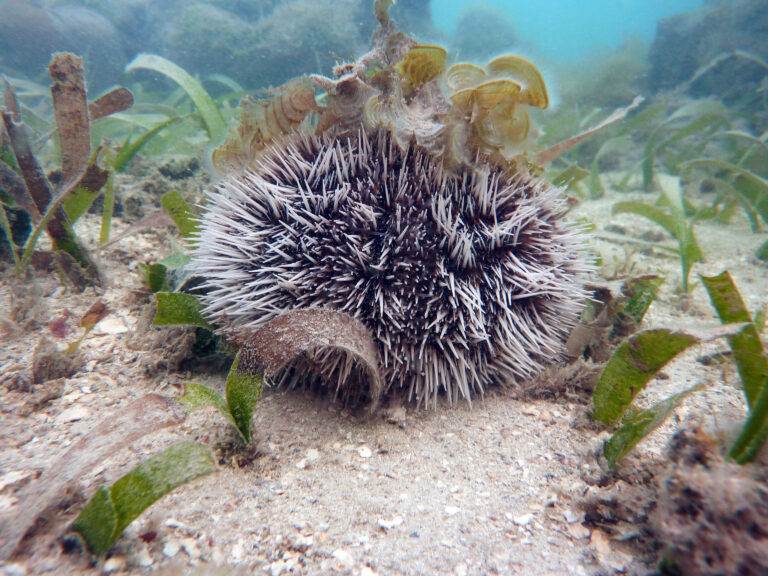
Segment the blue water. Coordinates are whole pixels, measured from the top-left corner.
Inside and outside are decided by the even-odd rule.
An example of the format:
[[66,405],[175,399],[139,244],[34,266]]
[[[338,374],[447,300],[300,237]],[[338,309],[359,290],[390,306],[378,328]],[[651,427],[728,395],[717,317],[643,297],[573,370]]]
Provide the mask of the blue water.
[[[508,17],[520,39],[538,53],[555,61],[566,62],[582,59],[594,52],[618,47],[628,38],[638,38],[651,42],[659,19],[696,8],[704,4],[704,0],[485,0],[484,4],[502,10]],[[479,4],[470,0],[432,0],[431,5],[433,22],[438,29],[447,34],[454,34],[462,12]]]

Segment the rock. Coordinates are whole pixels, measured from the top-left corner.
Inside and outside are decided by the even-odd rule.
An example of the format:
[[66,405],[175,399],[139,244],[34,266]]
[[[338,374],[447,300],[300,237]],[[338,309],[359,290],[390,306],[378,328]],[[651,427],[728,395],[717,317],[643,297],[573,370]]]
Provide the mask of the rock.
[[10,496],[4,495],[0,495],[0,512],[4,512],[11,509],[17,502],[17,498]]
[[584,539],[589,538],[591,533],[589,529],[581,524],[571,524],[567,526],[569,532],[574,538],[579,539]]
[[238,563],[242,562],[244,555],[244,544],[243,540],[239,540],[232,548],[230,552],[230,561],[234,563]]
[[523,515],[518,516],[513,519],[514,524],[521,526],[525,526],[529,525],[533,518],[533,513],[528,513]]
[[354,563],[354,559],[352,555],[347,551],[339,548],[333,551],[332,555],[334,559],[335,559],[343,565],[350,568]]
[[[648,75],[649,88],[654,91],[670,90],[690,80],[697,71],[711,63],[718,56],[738,50],[744,51],[764,60],[768,59],[768,13],[764,0],[738,0],[731,2],[707,3],[700,9],[661,20],[658,24],[656,36],[649,52],[650,69]],[[727,102],[743,98],[744,94],[755,93],[766,72],[760,65],[745,58],[728,58],[709,70],[690,86],[690,93],[695,96],[715,96]]]
[[11,471],[0,476],[0,493],[9,488],[15,490],[27,484],[31,478],[35,475],[35,472],[31,470],[19,470],[17,471]]
[[590,544],[595,551],[598,560],[603,566],[611,569],[617,572],[625,572],[627,567],[632,559],[626,554],[612,549],[610,543],[608,536],[600,530],[593,530],[590,540]]
[[379,518],[378,521],[378,525],[381,529],[385,530],[390,530],[399,526],[403,524],[403,518],[400,516],[395,516],[391,519]]
[[171,558],[175,557],[178,553],[181,547],[180,542],[173,540],[168,540],[163,547],[163,553],[165,557]]
[[93,330],[93,335],[116,335],[128,332],[128,328],[122,320],[113,315],[109,315],[98,323]]
[[181,547],[191,559],[196,560],[200,558],[200,552],[199,548],[195,539],[191,538],[185,538],[180,541]]
[[135,559],[139,566],[146,568],[153,565],[154,561],[147,547],[142,547],[140,551],[136,554]]
[[83,406],[73,406],[60,413],[56,418],[56,422],[60,424],[63,423],[73,422],[81,420],[90,416],[90,410]]
[[279,576],[290,571],[291,565],[286,562],[281,560],[274,562],[269,565],[269,572],[270,576]]
[[3,565],[0,569],[0,575],[5,576],[27,576],[27,569],[25,565],[17,563],[9,563]]
[[108,574],[111,573],[121,571],[125,568],[126,564],[125,558],[120,556],[114,556],[104,562],[103,568],[103,572]]
[[445,509],[445,513],[449,516],[453,516],[459,513],[460,512],[460,508],[453,506],[446,506]]
[[362,458],[367,459],[372,457],[372,450],[367,446],[363,446],[358,449],[358,455]]
[[576,513],[569,509],[563,512],[563,515],[566,521],[571,524],[581,521],[582,515]]
[[300,552],[305,552],[314,545],[314,536],[298,536],[293,538],[291,542],[291,547],[296,550]]

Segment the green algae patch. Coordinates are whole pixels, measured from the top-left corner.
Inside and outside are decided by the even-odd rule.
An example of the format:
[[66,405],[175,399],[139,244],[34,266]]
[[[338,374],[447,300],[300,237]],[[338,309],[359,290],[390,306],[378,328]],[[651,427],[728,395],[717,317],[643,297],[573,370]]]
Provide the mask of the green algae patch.
[[768,386],[768,360],[757,330],[738,290],[729,272],[725,271],[719,275],[701,278],[708,292],[711,302],[723,324],[742,323],[749,323],[737,333],[728,337],[728,341],[737,367],[749,408],[756,404],[761,394]]
[[214,472],[216,468],[210,450],[205,446],[192,442],[181,442],[171,446],[162,452],[150,458],[114,483],[111,487],[102,486],[85,506],[73,524],[72,529],[81,535],[89,550],[97,556],[106,554],[129,524],[156,501],[176,488],[194,479]]
[[685,397],[698,388],[694,387],[679,394],[674,395],[662,401],[647,409],[630,411],[623,418],[620,427],[603,446],[603,453],[610,468],[615,469],[618,463],[644,438],[660,426],[672,413]]
[[638,394],[656,374],[660,369],[676,356],[697,342],[697,338],[688,334],[662,329],[646,331],[635,335],[617,349],[603,370],[593,394],[593,418],[606,425],[616,424]]
[[157,308],[153,321],[153,325],[158,326],[194,326],[211,330],[213,329],[210,323],[203,317],[199,300],[194,296],[190,294],[178,292],[156,292],[156,304]]
[[244,444],[249,444],[252,439],[252,433],[251,422],[254,409],[261,395],[262,389],[262,379],[260,375],[240,370],[240,352],[235,358],[228,374],[225,387],[225,396],[221,395],[213,389],[197,383],[193,383],[185,385],[185,392],[181,399],[181,403],[191,410],[198,409],[209,406],[216,408],[237,431]]

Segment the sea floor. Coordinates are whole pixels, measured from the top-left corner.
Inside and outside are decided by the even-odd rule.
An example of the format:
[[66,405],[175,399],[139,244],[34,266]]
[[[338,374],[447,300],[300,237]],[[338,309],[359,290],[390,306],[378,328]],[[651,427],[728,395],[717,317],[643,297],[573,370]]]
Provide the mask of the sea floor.
[[[238,566],[244,574],[352,574],[356,575],[521,574],[536,576],[642,573],[644,559],[633,554],[632,543],[583,524],[582,502],[599,488],[599,449],[607,435],[587,423],[588,403],[574,396],[526,402],[510,385],[472,403],[421,411],[396,405],[373,417],[357,415],[309,393],[268,390],[254,413],[255,448],[245,460],[221,449],[221,471],[185,486],[162,499],[128,529],[104,564],[89,564],[82,553],[65,554],[58,540],[33,538],[13,564],[0,568],[1,574],[143,574],[163,570],[168,574],[186,574],[195,566]],[[20,305],[26,319],[4,322],[0,360],[0,525],[24,514],[26,496],[39,484],[57,476],[50,463],[99,422],[120,412],[130,401],[153,392],[177,398],[184,382],[195,380],[222,387],[223,377],[176,371],[175,361],[158,342],[173,346],[180,332],[155,332],[155,343],[137,342],[135,331],[150,298],[143,290],[138,264],[170,253],[173,231],[141,231],[99,255],[108,285],[103,291],[70,292],[53,277],[38,276],[34,284],[20,286],[7,268],[0,279],[0,317],[10,317]],[[608,268],[618,273],[663,273],[668,281],[644,321],[644,327],[706,327],[718,324],[696,275],[730,271],[752,311],[767,303],[768,268],[752,256],[767,234],[753,234],[744,220],[725,225],[703,221],[696,230],[707,261],[694,267],[694,290],[688,299],[674,292],[679,279],[679,262],[655,247],[658,228],[634,216],[609,214],[616,199],[648,198],[642,195],[610,193],[609,198],[584,202],[574,212],[598,224],[592,241]],[[699,424],[719,437],[730,438],[745,412],[735,369],[730,365],[704,365],[699,358],[727,347],[722,341],[710,341],[675,360],[640,398],[640,404],[701,383],[703,390],[687,399],[671,420],[638,447],[631,465],[662,460],[671,434],[681,427]],[[83,367],[71,377],[37,386],[33,392],[16,390],[12,383],[22,377],[41,338],[55,340],[47,324],[67,311],[75,328],[58,346],[77,338],[76,320],[101,296],[112,311],[82,343]],[[189,415],[181,426],[160,431],[104,460],[69,491],[89,496],[99,484],[113,481],[142,459],[178,439],[193,438],[220,448],[232,438],[222,418],[211,410]],[[80,225],[80,234],[95,246],[98,218],[88,215]],[[62,500],[61,517],[71,519],[78,510],[70,500]],[[115,222],[116,236],[128,227],[120,221]]]

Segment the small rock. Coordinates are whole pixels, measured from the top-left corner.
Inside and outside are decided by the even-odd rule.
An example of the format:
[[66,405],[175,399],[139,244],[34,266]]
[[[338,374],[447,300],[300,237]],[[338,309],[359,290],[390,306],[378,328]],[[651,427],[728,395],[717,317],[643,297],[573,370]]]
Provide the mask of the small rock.
[[292,548],[298,551],[303,552],[307,550],[313,546],[314,542],[313,536],[296,536],[292,541]]
[[343,549],[335,549],[332,554],[333,558],[345,566],[349,567],[354,564],[354,560],[351,554],[347,551]]
[[26,566],[22,564],[14,563],[9,563],[4,565],[0,569],[0,575],[5,576],[26,576],[27,572]]
[[163,547],[163,553],[165,557],[171,558],[175,557],[181,548],[180,543],[174,540],[168,540]]
[[94,327],[93,332],[94,335],[115,335],[128,332],[128,328],[123,321],[111,314],[102,320]]
[[18,500],[12,496],[8,496],[2,495],[4,496],[0,496],[0,512],[4,512],[11,509]]
[[460,510],[458,507],[452,506],[446,506],[445,509],[445,513],[450,516],[453,516],[457,514]]
[[367,566],[363,566],[360,571],[359,576],[378,576],[378,573],[374,571],[374,570]]
[[361,458],[368,459],[366,458],[371,458],[372,454],[372,450],[368,447],[367,446],[363,446],[358,449],[358,453]]
[[533,518],[533,513],[529,513],[516,517],[513,520],[514,524],[521,526],[525,526],[529,525]]
[[31,470],[21,470],[19,471],[14,471],[8,472],[0,476],[0,492],[5,491],[8,487],[15,490],[25,485],[34,476],[35,472]]
[[306,454],[306,458],[308,462],[313,462],[317,461],[320,457],[320,452],[316,449],[312,448],[314,449],[309,449]]
[[391,519],[379,518],[378,521],[378,526],[384,530],[390,530],[395,528],[399,526],[403,523],[403,518],[400,516],[396,516]]
[[625,572],[632,559],[625,553],[611,549],[609,538],[606,534],[599,530],[594,530],[590,539],[590,545],[594,548],[597,558],[602,565],[611,569],[617,572]]
[[143,547],[136,555],[136,561],[140,566],[145,568],[153,565],[154,561],[147,547]]
[[198,547],[197,542],[192,538],[185,538],[180,541],[181,547],[186,553],[190,558],[194,560],[199,559],[200,555],[200,551]]
[[173,518],[168,518],[170,519],[165,520],[164,525],[170,528],[174,529],[178,529],[187,532],[192,532],[191,527]]
[[64,423],[73,422],[87,418],[90,414],[90,410],[83,406],[74,406],[65,410],[55,418],[58,423]]
[[574,538],[579,539],[584,539],[589,538],[590,534],[591,533],[589,529],[581,524],[576,523],[567,526],[569,532]]
[[566,521],[570,524],[572,524],[580,521],[581,515],[578,514],[569,509],[563,512],[563,515]]
[[115,556],[105,561],[103,568],[103,573],[110,573],[120,571],[124,569],[126,564],[125,558],[119,556]]
[[285,573],[290,571],[291,567],[287,562],[281,560],[274,562],[269,565],[269,572],[270,576],[279,576]]
[[457,576],[466,576],[468,572],[466,564],[462,563],[455,565],[455,567],[453,573]]
[[233,546],[230,552],[230,560],[234,563],[239,563],[243,560],[244,552],[244,544],[242,540],[240,540]]

